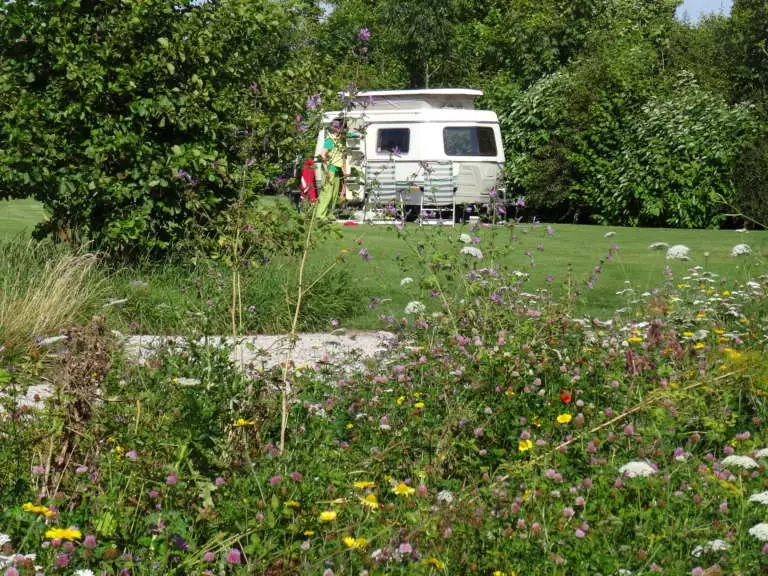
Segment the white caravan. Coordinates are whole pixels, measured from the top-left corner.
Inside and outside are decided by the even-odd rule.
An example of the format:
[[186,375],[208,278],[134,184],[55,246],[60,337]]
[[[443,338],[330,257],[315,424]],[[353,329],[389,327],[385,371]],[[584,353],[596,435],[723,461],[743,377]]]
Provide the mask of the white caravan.
[[[468,89],[424,89],[393,91],[369,91],[356,94],[348,111],[326,112],[323,117],[324,129],[317,135],[316,154],[320,153],[331,124],[343,117],[347,126],[345,170],[348,202],[365,206],[364,215],[369,214],[369,208],[400,207],[413,214],[420,212],[422,218],[431,214],[450,215],[452,223],[467,205],[487,205],[492,199],[494,189],[501,194],[504,154],[498,118],[495,112],[475,109],[475,100],[483,91]],[[318,169],[318,179],[322,178],[322,171]]]

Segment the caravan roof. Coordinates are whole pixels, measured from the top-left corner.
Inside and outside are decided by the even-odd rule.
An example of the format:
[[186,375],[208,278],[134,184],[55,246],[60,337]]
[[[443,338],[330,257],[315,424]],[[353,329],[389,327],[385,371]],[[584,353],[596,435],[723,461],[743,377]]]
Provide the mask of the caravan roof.
[[403,110],[426,109],[475,109],[474,102],[476,98],[483,95],[483,91],[472,89],[440,88],[442,89],[398,90],[366,91],[356,94],[353,99],[357,103],[359,103],[368,110]]

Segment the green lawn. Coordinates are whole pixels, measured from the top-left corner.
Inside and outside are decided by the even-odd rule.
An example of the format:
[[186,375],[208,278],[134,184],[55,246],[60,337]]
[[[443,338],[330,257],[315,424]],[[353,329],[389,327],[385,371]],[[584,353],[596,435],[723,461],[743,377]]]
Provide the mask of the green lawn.
[[[328,300],[312,310],[317,317],[314,327],[327,326],[332,317],[348,328],[373,328],[381,326],[378,315],[402,317],[405,306],[412,300],[422,300],[432,312],[440,308],[440,300],[432,295],[432,288],[420,283],[429,274],[415,253],[420,249],[426,262],[439,255],[455,257],[463,245],[457,240],[462,232],[479,237],[484,260],[461,256],[468,267],[499,267],[531,274],[526,290],[547,287],[557,296],[578,290],[577,313],[605,317],[630,304],[633,295],[616,295],[630,286],[636,295],[664,284],[664,268],[669,265],[679,283],[690,267],[699,265],[722,276],[728,284],[768,273],[768,232],[741,233],[730,230],[686,230],[629,228],[555,224],[550,235],[546,225],[525,224],[514,227],[420,227],[409,223],[401,234],[393,225],[367,225],[340,228],[340,237],[322,241],[309,259],[310,276],[315,276],[345,251],[347,261],[337,268],[345,275],[344,312],[335,312],[332,288],[320,296]],[[139,315],[129,304],[118,324],[138,322],[156,329],[180,330],[178,315],[209,311],[211,299],[226,317],[228,274],[224,268],[213,270],[175,262],[146,269],[122,269],[109,280],[111,297],[135,299],[138,293],[130,286],[133,280],[148,281]],[[251,305],[267,316],[274,314],[274,306],[267,311],[263,302],[276,302],[281,314],[290,315],[284,292],[287,280],[295,274],[293,263],[273,262],[269,266],[252,268],[243,276],[252,302],[243,300],[244,307]],[[28,199],[0,203],[0,240],[28,233],[45,215],[40,205]],[[691,250],[690,262],[666,261],[665,252],[648,250],[649,243],[686,244]],[[729,252],[737,243],[749,243],[753,256],[732,259]],[[458,277],[441,288],[453,295],[462,288]],[[585,286],[595,267],[602,264],[602,272],[591,288]],[[619,247],[611,261],[605,260],[613,244]],[[203,290],[198,278],[209,279],[211,285]],[[364,247],[371,258],[367,261],[357,253]],[[414,282],[401,287],[402,278],[413,277]],[[377,299],[372,311],[368,306]]]
[[[481,262],[466,256],[477,268],[495,265],[530,273],[530,287],[548,286],[557,294],[567,290],[569,265],[572,287],[582,291],[578,308],[584,313],[606,316],[626,304],[628,297],[615,294],[631,286],[638,294],[662,285],[665,281],[664,270],[668,264],[679,281],[691,266],[701,265],[731,281],[742,281],[768,272],[768,232],[739,233],[731,230],[685,230],[628,228],[575,225],[553,225],[554,234],[548,235],[546,225],[521,225],[513,229],[478,228],[474,233],[468,227],[442,228],[408,226],[402,240],[392,226],[363,226],[344,229],[342,239],[327,243],[313,256],[314,260],[328,260],[344,248],[350,252],[348,265],[356,286],[362,295],[390,300],[379,307],[377,312],[400,316],[408,301],[420,299],[438,309],[438,300],[429,296],[430,290],[419,289],[417,281],[402,288],[399,281],[407,276],[418,280],[425,276],[410,246],[423,244],[426,254],[458,252],[462,245],[456,240],[461,232],[479,236],[484,258]],[[691,261],[666,261],[664,251],[648,250],[652,242],[687,245],[691,250]],[[599,278],[590,290],[585,285],[595,267],[607,257],[609,249],[614,243],[619,248],[612,261],[605,261]],[[749,243],[754,256],[737,258],[730,257],[731,248],[737,243]],[[348,320],[348,325],[369,326],[373,316],[362,306],[360,314]],[[357,254],[361,247],[366,247],[371,258],[368,262]],[[606,239],[605,234],[612,231],[616,234]],[[526,251],[532,255],[534,267]]]
[[41,205],[36,201],[29,199],[22,200],[0,201],[0,239],[8,239],[22,234],[29,235],[36,224],[45,219],[45,213]]
[[[558,298],[568,291],[581,293],[574,301],[577,314],[610,318],[618,308],[632,307],[632,299],[665,283],[665,268],[669,264],[677,283],[682,283],[689,267],[700,265],[724,278],[723,288],[768,272],[768,232],[753,232],[610,228],[592,226],[554,225],[550,236],[546,226],[521,225],[514,228],[424,227],[409,224],[401,234],[391,225],[366,226],[342,227],[340,237],[322,241],[309,257],[307,280],[311,283],[343,253],[346,261],[334,268],[341,276],[316,288],[311,309],[305,312],[305,330],[327,330],[333,318],[346,328],[381,328],[380,315],[403,318],[405,305],[414,300],[422,301],[431,313],[440,309],[441,301],[422,280],[430,276],[425,264],[416,255],[419,249],[428,263],[438,257],[455,259],[463,245],[458,236],[464,232],[482,238],[477,246],[485,253],[481,261],[462,255],[459,261],[462,269],[441,287],[448,295],[462,297],[463,275],[471,268],[493,267],[530,273],[530,280],[523,290],[547,287]],[[126,326],[135,322],[148,331],[183,330],[185,316],[199,326],[201,313],[212,319],[211,330],[226,331],[229,294],[229,273],[221,265],[194,266],[178,262],[146,269],[122,269],[111,279],[111,297],[129,300],[121,309],[117,324]],[[252,307],[245,330],[283,331],[292,312],[288,301],[294,292],[286,286],[296,274],[296,263],[277,259],[267,265],[248,269],[243,275],[243,308]],[[652,242],[687,245],[691,250],[691,261],[665,261],[665,252],[648,250]],[[733,245],[745,242],[753,248],[753,256],[733,258],[729,255]],[[602,259],[602,272],[591,289],[585,285]],[[614,243],[618,248],[610,262],[605,258]],[[136,279],[148,284],[140,290],[134,289]],[[359,253],[364,247],[371,259],[365,260]],[[635,294],[617,295],[631,286]],[[402,278],[411,277],[415,281],[401,286]],[[283,316],[283,323],[273,323],[278,314]],[[606,238],[605,233],[612,231],[616,234]]]

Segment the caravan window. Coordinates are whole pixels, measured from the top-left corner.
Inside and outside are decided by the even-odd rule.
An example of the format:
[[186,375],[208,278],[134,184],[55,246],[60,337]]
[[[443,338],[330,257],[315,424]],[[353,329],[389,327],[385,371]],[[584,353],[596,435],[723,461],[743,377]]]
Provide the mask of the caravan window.
[[398,154],[406,154],[409,152],[410,136],[410,129],[406,128],[390,128],[386,129],[379,129],[377,137],[377,152],[382,153],[394,152]]
[[444,148],[445,154],[449,156],[496,156],[497,151],[494,133],[492,128],[488,127],[446,127],[443,132]]

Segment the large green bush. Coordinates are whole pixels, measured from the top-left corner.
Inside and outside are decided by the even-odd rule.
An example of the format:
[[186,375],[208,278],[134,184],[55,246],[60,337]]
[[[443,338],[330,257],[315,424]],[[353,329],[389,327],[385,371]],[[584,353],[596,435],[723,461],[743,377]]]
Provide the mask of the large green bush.
[[208,2],[177,0],[118,1],[114,0],[19,1],[3,4],[0,37],[0,198],[33,196],[48,207],[52,215],[42,232],[64,229],[117,251],[164,250],[187,232],[195,221],[205,220],[228,205],[242,182],[240,166],[249,158],[255,162],[248,176],[249,186],[260,187],[279,175],[303,141],[296,139],[296,114],[304,108],[307,64],[295,64],[302,57],[290,3],[265,0]]

